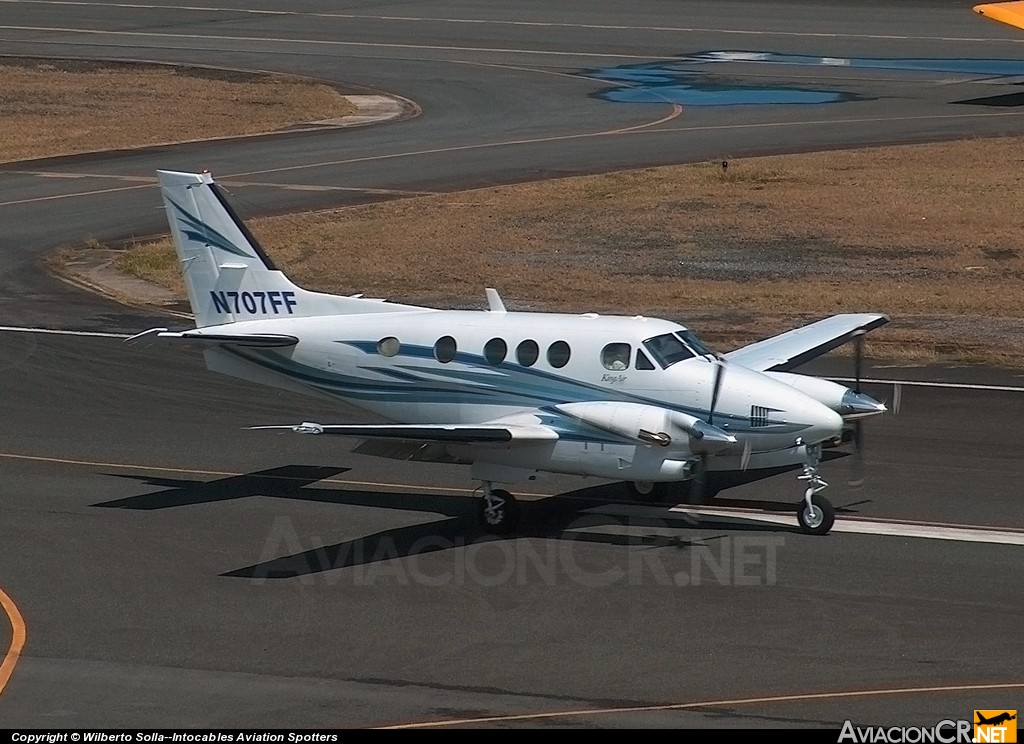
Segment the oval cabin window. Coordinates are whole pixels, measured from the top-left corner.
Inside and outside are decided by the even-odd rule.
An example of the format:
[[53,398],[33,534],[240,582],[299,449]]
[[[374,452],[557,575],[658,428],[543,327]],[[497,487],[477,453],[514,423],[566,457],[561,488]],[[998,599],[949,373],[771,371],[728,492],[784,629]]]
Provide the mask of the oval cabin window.
[[386,357],[394,357],[399,353],[401,345],[398,339],[394,337],[386,337],[377,342],[377,350],[380,355]]
[[489,364],[496,366],[500,364],[505,360],[507,353],[507,344],[502,338],[492,338],[484,345],[484,357]]
[[518,346],[516,352],[517,360],[519,364],[525,367],[529,367],[535,364],[539,356],[539,346],[534,340],[524,340]]
[[570,358],[571,351],[568,343],[560,340],[555,342],[550,345],[547,351],[547,359],[549,364],[554,368],[562,368],[567,364]]
[[626,343],[612,343],[605,346],[601,354],[602,365],[607,369],[617,371],[628,369],[632,350],[630,344]]
[[439,362],[446,363],[450,362],[455,358],[457,351],[457,345],[455,339],[450,336],[446,336],[437,340],[434,346],[434,356]]

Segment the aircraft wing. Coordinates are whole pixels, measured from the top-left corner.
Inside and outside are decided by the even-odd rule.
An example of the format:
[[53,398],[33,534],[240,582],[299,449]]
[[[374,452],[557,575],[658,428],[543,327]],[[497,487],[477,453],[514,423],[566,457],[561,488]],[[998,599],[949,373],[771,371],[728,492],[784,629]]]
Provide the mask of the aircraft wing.
[[839,314],[749,345],[725,354],[725,358],[734,363],[759,371],[788,371],[837,347],[862,334],[886,324],[889,320],[888,316],[877,314]]
[[974,6],[973,10],[983,16],[1024,30],[1024,1],[1017,0],[1010,2],[1001,2],[981,4]]
[[297,425],[276,425],[247,427],[254,430],[275,429],[289,430],[303,434],[329,434],[367,439],[404,440],[422,442],[470,443],[479,444],[501,444],[513,442],[536,442],[558,440],[558,432],[544,425],[496,424],[437,424],[327,425],[310,422],[304,422]]
[[178,332],[171,332],[165,328],[154,328],[127,338],[126,343],[133,344],[148,343],[154,340],[167,340],[205,344],[212,344],[221,345],[226,344],[250,347],[278,347],[291,346],[298,343],[298,337],[284,334],[264,334],[221,332],[216,332],[202,328]]

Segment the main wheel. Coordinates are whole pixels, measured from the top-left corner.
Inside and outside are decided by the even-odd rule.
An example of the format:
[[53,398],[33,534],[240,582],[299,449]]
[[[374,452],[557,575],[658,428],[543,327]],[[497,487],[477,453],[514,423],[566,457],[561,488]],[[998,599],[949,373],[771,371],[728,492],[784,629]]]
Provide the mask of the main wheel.
[[627,481],[626,486],[630,498],[645,503],[656,503],[664,501],[667,497],[669,489],[669,484],[662,482],[638,481],[635,482]]
[[502,489],[494,489],[490,492],[490,496],[479,499],[478,508],[478,519],[481,526],[487,533],[499,535],[508,535],[518,528],[520,520],[520,505],[512,494]]
[[797,517],[801,530],[806,533],[816,535],[825,535],[831,530],[835,519],[835,511],[830,502],[824,497],[814,493],[811,497],[811,504],[810,509],[806,502],[806,496],[797,504]]

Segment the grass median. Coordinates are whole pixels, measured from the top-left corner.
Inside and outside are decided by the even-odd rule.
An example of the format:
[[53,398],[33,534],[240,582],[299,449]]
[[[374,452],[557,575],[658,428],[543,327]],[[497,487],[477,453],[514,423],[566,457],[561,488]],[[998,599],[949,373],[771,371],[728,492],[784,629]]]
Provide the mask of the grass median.
[[[894,359],[972,361],[1024,366],[1020,173],[1024,144],[1008,138],[768,157],[639,170],[405,199],[365,206],[250,221],[253,229],[281,267],[301,285],[324,291],[365,294],[444,307],[482,307],[484,286],[497,286],[511,308],[657,315],[685,322],[723,349],[836,312],[878,311],[891,315],[893,323],[869,336],[872,353]],[[3,60],[5,116],[0,122],[0,159],[16,159],[266,131],[351,114],[352,105],[331,87],[285,76],[129,64]],[[184,298],[171,246],[167,240],[123,250],[113,264],[118,270],[164,286]],[[95,249],[86,247],[61,254],[65,258]]]

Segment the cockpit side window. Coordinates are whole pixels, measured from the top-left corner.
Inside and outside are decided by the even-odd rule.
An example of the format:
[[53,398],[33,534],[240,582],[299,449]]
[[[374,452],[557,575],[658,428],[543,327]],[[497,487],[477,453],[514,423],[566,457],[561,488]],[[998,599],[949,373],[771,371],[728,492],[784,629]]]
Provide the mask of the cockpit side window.
[[695,352],[690,349],[674,334],[670,333],[654,337],[643,342],[644,346],[662,367],[666,368],[680,361],[696,356]]
[[604,347],[601,353],[601,359],[603,366],[607,369],[616,371],[628,369],[632,350],[631,345],[627,343],[610,343]]
[[635,367],[638,370],[652,370],[656,368],[644,352],[638,348],[636,352]]

